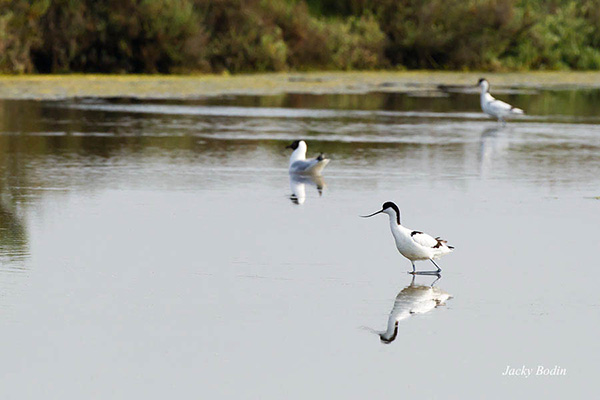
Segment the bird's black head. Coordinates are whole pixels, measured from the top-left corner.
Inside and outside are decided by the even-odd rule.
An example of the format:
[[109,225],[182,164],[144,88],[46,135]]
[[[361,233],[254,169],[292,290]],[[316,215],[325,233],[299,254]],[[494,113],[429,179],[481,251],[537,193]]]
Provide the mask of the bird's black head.
[[295,140],[293,143],[285,147],[287,148],[291,148],[292,150],[296,150],[298,148],[300,141],[301,140]]
[[388,208],[392,208],[398,211],[398,208],[394,202],[388,201],[389,202],[385,202],[382,206],[382,210],[384,210]]
[[390,201],[386,202],[382,205],[382,211],[386,211],[385,210],[390,208],[394,210],[396,213],[397,218],[397,222],[400,226],[400,211],[397,205],[394,203]]
[[480,78],[478,82],[478,84],[479,86],[482,82],[487,81],[485,78]]
[[390,344],[396,339],[398,332],[398,321],[396,321],[395,324],[393,333],[391,337],[387,337],[383,334],[380,334],[380,341],[385,344]]
[[389,202],[385,202],[382,206],[382,209],[374,213],[369,215],[362,216],[360,217],[366,218],[371,217],[378,214],[383,213],[391,209],[395,211],[397,223],[400,225],[400,211],[398,207],[392,202],[387,201]]

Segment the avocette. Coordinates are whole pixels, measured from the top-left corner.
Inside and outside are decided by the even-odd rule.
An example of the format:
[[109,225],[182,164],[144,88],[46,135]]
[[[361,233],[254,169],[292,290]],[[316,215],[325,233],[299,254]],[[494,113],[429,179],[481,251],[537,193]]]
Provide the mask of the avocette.
[[322,152],[318,157],[306,160],[307,144],[302,140],[296,140],[290,145],[286,147],[294,150],[290,158],[289,169],[289,173],[308,174],[320,174],[330,160],[324,157]]
[[506,124],[504,118],[516,115],[520,115],[525,114],[523,110],[515,107],[500,100],[494,98],[489,92],[490,83],[486,79],[482,78],[478,80],[478,85],[481,89],[480,101],[483,112],[498,119],[502,124]]
[[[435,238],[425,233],[418,231],[409,229],[401,225],[400,211],[396,204],[392,202],[387,202],[383,204],[382,209],[372,214],[360,217],[366,218],[371,217],[380,213],[386,213],[389,217],[390,227],[398,250],[403,256],[411,261],[413,270],[412,274],[440,274],[441,268],[433,261],[440,258],[444,255],[453,251],[454,247],[447,245],[447,241],[440,239],[439,237]],[[429,260],[436,266],[437,271],[426,271],[416,272],[414,261]]]

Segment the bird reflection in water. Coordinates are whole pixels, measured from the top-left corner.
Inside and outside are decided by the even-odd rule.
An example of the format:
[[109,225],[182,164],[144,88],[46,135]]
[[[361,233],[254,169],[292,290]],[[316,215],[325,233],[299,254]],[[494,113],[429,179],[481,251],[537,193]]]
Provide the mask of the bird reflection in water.
[[441,275],[437,275],[436,279],[429,285],[425,285],[415,284],[415,276],[413,275],[410,285],[402,289],[397,295],[388,319],[387,328],[385,332],[377,332],[382,343],[388,344],[392,342],[396,339],[398,332],[398,323],[416,314],[424,314],[432,310],[441,305],[445,305],[445,302],[453,296],[438,287],[434,285],[441,279]]
[[321,175],[307,174],[300,174],[290,173],[290,188],[292,193],[290,196],[290,200],[295,204],[300,205],[304,203],[306,199],[306,185],[315,186],[320,196],[321,196],[325,187],[325,182]]
[[480,176],[484,176],[490,168],[492,163],[492,160],[508,148],[508,139],[505,132],[502,135],[498,136],[499,132],[506,131],[503,127],[493,127],[491,128],[487,128],[482,132],[480,140]]
[[27,232],[25,228],[25,224],[21,217],[19,217],[18,207],[11,203],[0,200],[0,271],[4,269],[21,269],[29,253],[29,245]]

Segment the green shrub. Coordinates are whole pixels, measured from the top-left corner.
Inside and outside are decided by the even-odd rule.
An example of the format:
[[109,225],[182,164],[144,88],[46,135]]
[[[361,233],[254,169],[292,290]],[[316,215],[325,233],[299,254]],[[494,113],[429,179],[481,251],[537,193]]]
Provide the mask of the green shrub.
[[562,1],[556,4],[552,2],[535,2],[525,1],[522,5],[529,20],[529,26],[525,33],[516,40],[514,45],[506,54],[504,62],[508,67],[523,69],[598,69],[600,65],[600,50],[594,42],[595,35],[599,31],[600,25],[591,23],[590,19],[598,18],[598,9],[590,6],[595,1],[590,1],[585,4],[574,1]]
[[272,71],[318,69],[368,69],[392,67],[447,69],[600,69],[600,0],[236,0],[0,0],[0,72],[126,72],[161,73],[195,71]]
[[40,36],[37,30],[37,23],[41,15],[45,13],[51,0],[26,1],[28,0],[5,0],[0,2],[0,72],[9,72],[14,73],[33,72],[34,68],[31,58],[31,50],[40,40]]
[[498,64],[498,58],[510,44],[512,36],[519,31],[521,20],[519,14],[515,12],[514,0],[431,0],[427,1],[411,0],[386,0],[373,8],[388,39],[385,55],[395,64],[402,64],[411,68],[442,68],[447,69],[476,68],[492,68]]
[[329,24],[328,33],[328,42],[329,50],[332,55],[333,68],[346,70],[355,69],[372,69],[385,65],[384,51],[385,47],[385,36],[374,17],[370,16],[363,16],[359,18],[355,17],[350,17],[347,21]]
[[86,71],[113,72],[168,72],[173,68],[184,65],[203,66],[202,62],[205,39],[204,34],[197,24],[192,3],[188,0],[118,0],[97,1],[53,0],[38,21],[41,40],[32,49],[32,59],[38,71],[47,72]]
[[257,0],[196,0],[196,6],[200,14],[200,19],[208,35],[209,41],[207,52],[208,61],[214,70],[219,71],[225,69],[232,72],[249,71],[277,71],[285,69],[287,65],[288,50],[281,29],[270,21],[271,17],[265,13],[266,6]]

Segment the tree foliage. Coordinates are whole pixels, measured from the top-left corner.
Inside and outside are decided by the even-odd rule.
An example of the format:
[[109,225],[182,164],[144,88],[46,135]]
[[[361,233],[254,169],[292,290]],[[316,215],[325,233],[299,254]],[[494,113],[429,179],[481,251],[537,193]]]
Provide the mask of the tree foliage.
[[361,69],[396,68],[516,70],[537,69],[600,69],[600,0],[235,0],[0,0],[0,71],[17,73],[28,72],[60,72],[165,73],[195,71],[217,72],[270,71],[319,69]]

